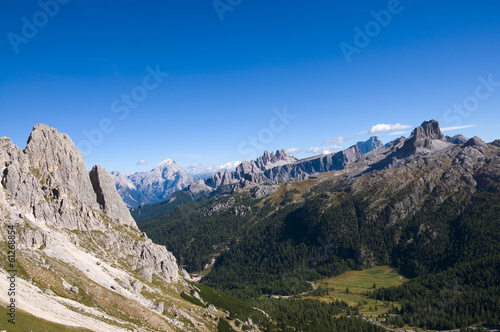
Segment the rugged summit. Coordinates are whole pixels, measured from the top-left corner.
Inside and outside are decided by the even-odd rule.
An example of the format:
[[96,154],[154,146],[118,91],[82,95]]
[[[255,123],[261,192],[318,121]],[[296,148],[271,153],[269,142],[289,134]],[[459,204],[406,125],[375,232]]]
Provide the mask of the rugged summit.
[[383,143],[381,139],[377,136],[373,136],[365,142],[361,141],[356,143],[361,153],[365,154],[373,150],[383,147]]
[[[171,305],[185,302],[177,290],[189,287],[180,276],[175,257],[163,246],[154,244],[137,226],[115,188],[113,179],[102,167],[96,166],[88,173],[83,157],[68,136],[44,124],[34,126],[25,149],[21,150],[6,137],[0,138],[0,242],[6,246],[8,230],[15,231],[14,239],[16,247],[15,268],[19,271],[16,280],[16,303],[18,308],[36,317],[30,318],[51,321],[59,324],[84,327],[95,331],[152,330],[168,331],[186,326],[205,326],[203,315],[189,312]],[[1,264],[0,293],[7,294],[7,272]],[[176,319],[179,314],[183,321]]]
[[[137,226],[114,188],[112,178],[102,167],[96,166],[88,174],[82,154],[78,151],[69,137],[46,125],[40,124],[34,127],[24,151],[12,144],[8,138],[2,138],[0,152],[2,181],[1,196],[3,205],[9,206],[11,210],[19,211],[16,215],[34,228],[19,232],[24,245],[39,248],[42,244],[49,249],[60,244],[61,237],[57,236],[58,241],[52,242],[50,234],[58,230],[79,231],[99,231],[107,233],[113,241],[122,241],[120,232],[112,232],[119,226],[124,226],[131,231],[138,232]],[[175,259],[164,247],[160,247],[164,252],[158,257],[149,257],[143,260],[137,260],[136,265],[157,272],[168,280],[176,281],[178,277],[178,269]],[[140,241],[129,242],[141,250],[157,251],[156,247],[145,237]],[[135,253],[129,247],[126,252],[116,253],[122,256]],[[39,242],[37,238],[43,238],[44,242]],[[8,220],[8,207],[5,216]],[[159,260],[160,256],[166,260]]]
[[274,153],[265,151],[264,154],[253,161],[245,161],[238,165],[235,171],[231,172],[219,172],[215,174],[210,178],[204,180],[206,186],[214,188],[224,185],[236,183],[242,180],[248,180],[250,175],[256,176],[257,174],[261,174],[272,168],[294,163],[298,160],[283,150],[279,150]]
[[140,205],[154,203],[165,200],[171,197],[172,193],[182,189],[195,180],[190,174],[174,161],[170,159],[166,159],[149,172],[141,172],[125,175],[115,171],[111,173],[115,182],[118,192],[126,204],[128,208],[136,207]]
[[367,152],[382,146],[382,142],[377,137],[372,137],[368,141],[360,143],[342,151],[335,153],[317,156],[299,160],[291,156],[285,150],[279,150],[275,153],[271,153],[267,151],[255,161],[245,161],[238,165],[234,172],[220,172],[207,179],[194,182],[185,190],[192,195],[197,195],[201,192],[211,192],[224,185],[232,185],[237,184],[241,187],[246,187],[261,184],[274,184],[285,182],[295,181],[309,178],[319,173],[342,169],[347,165],[358,160],[363,154],[359,147],[360,146]]
[[405,142],[403,147],[403,151],[408,154],[412,154],[416,152],[425,153],[446,149],[454,144],[449,142],[442,133],[440,129],[439,124],[436,120],[424,121],[420,126],[419,126],[414,129],[411,135]]

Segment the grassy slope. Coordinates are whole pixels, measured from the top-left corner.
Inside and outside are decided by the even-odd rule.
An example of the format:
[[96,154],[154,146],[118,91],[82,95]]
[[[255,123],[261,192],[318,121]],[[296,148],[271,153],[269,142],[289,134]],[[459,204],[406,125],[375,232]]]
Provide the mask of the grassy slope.
[[61,331],[68,332],[86,332],[91,330],[86,329],[67,326],[51,322],[32,315],[20,309],[16,309],[16,317],[15,324],[8,323],[6,316],[2,315],[2,319],[0,321],[0,329],[5,329],[10,332],[24,332],[28,331],[39,332],[57,332]]

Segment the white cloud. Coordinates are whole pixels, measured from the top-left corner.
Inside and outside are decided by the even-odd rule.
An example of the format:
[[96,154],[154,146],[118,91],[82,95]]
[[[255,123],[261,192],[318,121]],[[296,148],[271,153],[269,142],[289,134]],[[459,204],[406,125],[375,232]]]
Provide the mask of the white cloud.
[[212,174],[223,171],[234,171],[241,161],[235,161],[233,162],[229,162],[225,164],[220,165],[208,164],[196,163],[192,165],[185,168],[186,171],[192,175],[196,176],[197,175],[205,175]]
[[329,154],[343,149],[344,148],[340,145],[331,145],[333,146],[323,147],[312,147],[307,149],[306,151],[307,153],[316,154]]
[[334,144],[334,145],[327,147],[326,148],[326,149],[331,150],[342,150],[343,148],[343,146],[338,144]]
[[141,160],[137,162],[136,165],[138,165],[138,166],[147,164],[147,161],[145,160]]
[[344,143],[344,142],[349,140],[353,138],[349,137],[346,137],[340,136],[339,137],[331,138],[333,139],[325,140],[322,144],[322,145],[329,144],[339,144],[337,145]]
[[372,126],[372,127],[367,133],[371,135],[389,131],[400,130],[407,129],[413,127],[410,125],[403,125],[399,123],[395,123],[397,124],[379,124]]
[[324,148],[316,147],[311,147],[305,150],[307,151],[305,152],[309,153],[316,154],[320,153],[323,149]]
[[441,128],[441,130],[442,132],[447,131],[463,129],[468,128],[475,127],[475,125],[464,125],[462,126],[457,126],[447,127]]
[[324,148],[324,149],[322,153],[324,154],[328,154],[336,152],[343,149],[343,146],[337,144]]
[[287,153],[292,155],[298,153],[302,151],[302,149],[298,148],[291,148],[286,150]]
[[396,131],[388,134],[388,135],[392,136],[409,134],[412,132],[406,131]]

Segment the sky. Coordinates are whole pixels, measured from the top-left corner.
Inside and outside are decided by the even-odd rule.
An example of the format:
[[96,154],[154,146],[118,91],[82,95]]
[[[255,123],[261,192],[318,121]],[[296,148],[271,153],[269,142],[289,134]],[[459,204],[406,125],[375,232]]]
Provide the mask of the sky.
[[285,1],[241,0],[189,0],[177,1],[3,0],[0,4],[0,136],[6,136],[23,149],[33,125],[45,123],[69,135],[84,155],[89,169],[95,164],[125,173],[149,170],[168,157],[185,167],[195,164],[217,165],[256,158],[266,150],[285,149],[299,158],[337,151],[377,134],[385,143],[408,134],[425,120],[437,119],[447,135],[478,136],[488,142],[500,138],[500,2],[495,0],[476,1],[376,0]]

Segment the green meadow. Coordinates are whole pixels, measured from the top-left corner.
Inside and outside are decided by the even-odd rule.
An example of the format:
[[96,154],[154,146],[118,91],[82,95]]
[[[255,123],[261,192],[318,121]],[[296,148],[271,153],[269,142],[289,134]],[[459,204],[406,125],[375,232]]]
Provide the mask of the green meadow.
[[386,302],[377,301],[364,295],[368,292],[373,292],[374,288],[397,286],[402,284],[408,281],[408,279],[400,275],[392,268],[388,266],[379,266],[369,269],[358,271],[349,271],[341,275],[334,277],[320,280],[314,283],[315,287],[320,287],[324,289],[328,289],[328,294],[320,296],[309,296],[305,297],[319,300],[329,302],[337,300],[343,300],[351,306],[359,306],[360,312],[366,315],[374,315],[386,313],[391,305],[398,306],[398,303]]

